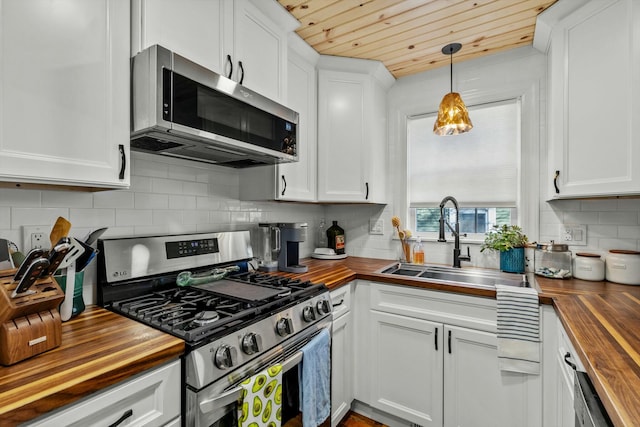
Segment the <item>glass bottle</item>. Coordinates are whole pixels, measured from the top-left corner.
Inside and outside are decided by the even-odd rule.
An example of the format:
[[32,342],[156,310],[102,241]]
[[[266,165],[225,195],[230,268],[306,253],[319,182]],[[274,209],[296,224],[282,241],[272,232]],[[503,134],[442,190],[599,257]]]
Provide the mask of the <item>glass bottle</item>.
[[425,256],[423,247],[420,236],[418,237],[416,242],[413,247],[413,263],[416,264],[424,264],[425,258]]
[[343,229],[337,225],[337,221],[333,221],[333,225],[327,229],[326,233],[328,241],[328,247],[333,248],[336,254],[345,254],[345,234]]
[[327,248],[328,246],[328,242],[326,230],[326,223],[324,218],[323,217],[320,221],[319,226],[317,230],[316,243],[316,247],[319,248]]

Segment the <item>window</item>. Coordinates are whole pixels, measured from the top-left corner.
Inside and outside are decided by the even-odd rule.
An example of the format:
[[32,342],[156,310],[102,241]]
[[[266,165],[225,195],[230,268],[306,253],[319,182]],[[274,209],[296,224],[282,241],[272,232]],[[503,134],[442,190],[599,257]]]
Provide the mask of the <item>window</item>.
[[[494,225],[517,224],[517,208],[520,144],[520,101],[515,99],[496,103],[487,104],[468,108],[475,128],[469,133],[453,136],[435,136],[432,131],[437,113],[409,117],[407,131],[409,216],[411,228],[424,237],[437,237],[440,214],[439,204],[445,196],[454,196],[460,205],[459,215],[460,231],[473,238],[480,239]],[[445,218],[452,226],[455,222],[456,213],[452,204],[448,202],[444,211]]]

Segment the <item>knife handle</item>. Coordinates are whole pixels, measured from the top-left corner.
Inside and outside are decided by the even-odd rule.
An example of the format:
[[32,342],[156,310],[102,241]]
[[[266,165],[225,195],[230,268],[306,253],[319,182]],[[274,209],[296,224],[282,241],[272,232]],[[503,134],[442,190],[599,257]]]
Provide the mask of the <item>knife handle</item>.
[[14,290],[11,296],[14,298],[27,291],[35,282],[41,275],[44,270],[46,270],[49,265],[49,261],[45,258],[38,258],[30,264],[27,270],[24,274],[22,278]]
[[13,280],[16,282],[20,281],[33,261],[38,258],[43,256],[45,254],[45,250],[36,248],[31,250],[26,256],[23,262],[21,263],[19,268],[15,274]]
[[62,243],[55,246],[49,254],[49,267],[42,271],[41,277],[43,277],[54,274],[70,249],[71,248],[70,244],[66,243]]

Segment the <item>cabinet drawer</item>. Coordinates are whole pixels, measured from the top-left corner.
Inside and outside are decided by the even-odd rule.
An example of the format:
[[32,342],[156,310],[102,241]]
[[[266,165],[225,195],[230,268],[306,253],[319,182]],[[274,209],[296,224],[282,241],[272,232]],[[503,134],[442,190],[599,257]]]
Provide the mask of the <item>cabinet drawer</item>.
[[181,376],[180,361],[175,361],[118,385],[108,390],[92,396],[27,425],[40,427],[75,426],[110,426],[123,417],[127,417],[123,425],[156,426],[162,426],[180,417],[181,403]]
[[562,360],[561,367],[562,365],[562,374],[571,385],[573,387],[574,378],[573,367],[569,364],[571,363],[575,364],[576,369],[580,371],[585,371],[584,365],[583,365],[562,324],[558,318],[558,352],[557,356],[559,360]]
[[330,293],[331,301],[333,308],[333,318],[335,319],[343,315],[351,310],[351,283],[334,290]]
[[428,290],[420,288],[397,285],[390,285],[378,283],[371,283],[370,290],[370,308],[373,310],[455,325],[495,333],[496,329],[496,309],[497,305],[495,299]]

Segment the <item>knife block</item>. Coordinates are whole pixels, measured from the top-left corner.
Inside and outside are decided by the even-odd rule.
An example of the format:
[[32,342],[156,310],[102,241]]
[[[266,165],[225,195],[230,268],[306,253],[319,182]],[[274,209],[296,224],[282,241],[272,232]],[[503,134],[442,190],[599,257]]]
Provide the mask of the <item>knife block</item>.
[[61,319],[57,309],[65,296],[57,282],[50,276],[37,280],[30,289],[33,293],[12,299],[11,295],[18,284],[12,280],[17,269],[0,271],[0,365],[10,365],[54,348],[61,344]]
[[15,318],[3,323],[0,327],[0,364],[8,366],[59,346],[62,340],[61,319],[57,309],[53,309],[27,315],[27,316]]
[[0,271],[0,324],[8,320],[26,316],[30,314],[57,309],[65,296],[57,282],[51,276],[38,279],[30,289],[34,293],[27,295],[11,298],[11,294],[18,284],[13,281],[13,276],[18,269]]

